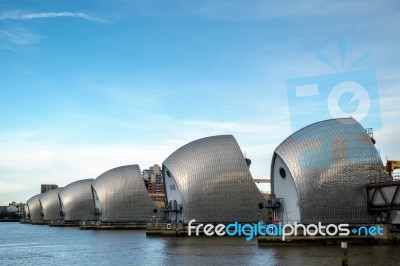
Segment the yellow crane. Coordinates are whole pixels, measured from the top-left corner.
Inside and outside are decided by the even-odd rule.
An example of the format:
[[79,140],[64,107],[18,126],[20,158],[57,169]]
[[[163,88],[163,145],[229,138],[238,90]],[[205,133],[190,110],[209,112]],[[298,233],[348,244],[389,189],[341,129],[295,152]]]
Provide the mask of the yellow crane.
[[389,174],[391,177],[393,172],[393,171],[397,169],[400,169],[400,161],[388,160],[387,159],[386,170]]

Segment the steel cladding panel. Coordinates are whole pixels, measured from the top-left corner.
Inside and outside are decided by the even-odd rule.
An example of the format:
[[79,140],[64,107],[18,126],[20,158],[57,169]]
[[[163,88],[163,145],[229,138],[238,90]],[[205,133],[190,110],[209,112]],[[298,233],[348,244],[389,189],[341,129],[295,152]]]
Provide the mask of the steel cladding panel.
[[[367,198],[365,184],[378,180],[385,180],[389,178],[385,172],[379,155],[367,132],[354,118],[342,118],[319,122],[306,127],[296,132],[279,145],[275,153],[281,157],[289,169],[293,177],[298,194],[298,201],[302,223],[315,223],[320,221],[324,223],[361,223],[374,222],[375,218],[367,212]],[[273,175],[272,179],[280,178]],[[272,173],[274,164],[272,164],[271,174]]]
[[30,198],[27,202],[27,204],[31,220],[41,220],[42,218],[42,210],[39,199],[42,195],[41,193]]
[[176,182],[181,195],[183,207],[183,219],[186,224],[192,219],[196,219],[196,222],[218,222],[227,223],[236,221],[241,222],[256,222],[263,218],[263,211],[258,208],[258,203],[265,200],[264,199],[254,182],[249,170],[242,152],[234,137],[230,135],[224,135],[204,138],[192,142],[182,147],[169,156],[162,165],[169,171]]
[[40,199],[43,215],[43,220],[54,220],[61,219],[60,213],[61,209],[61,207],[58,194],[60,190],[60,188],[56,188],[58,189],[53,189],[48,191],[45,193],[43,193]]
[[112,169],[99,176],[93,183],[93,187],[97,194],[102,212],[101,217],[101,221],[132,221],[145,222],[149,220],[149,218],[156,215],[153,211],[157,209],[158,214],[160,211],[151,199],[144,182],[140,169],[138,165],[129,165]]
[[86,179],[74,182],[66,186],[58,192],[59,194],[61,202],[62,210],[64,214],[64,220],[68,221],[89,220],[94,220],[94,208],[95,210],[94,200],[92,194],[91,185],[94,179]]
[[27,204],[25,204],[24,209],[24,217],[25,219],[29,219],[28,214],[29,216],[29,209]]

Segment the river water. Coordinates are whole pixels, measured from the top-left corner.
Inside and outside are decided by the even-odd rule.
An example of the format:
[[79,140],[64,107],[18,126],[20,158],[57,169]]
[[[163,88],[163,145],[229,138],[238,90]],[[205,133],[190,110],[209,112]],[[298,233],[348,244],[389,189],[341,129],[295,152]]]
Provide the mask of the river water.
[[[133,265],[341,265],[341,259],[343,252],[339,246],[333,246],[259,247],[256,240],[248,241],[241,237],[146,237],[145,231],[141,230],[123,231],[96,231],[80,230],[76,228],[57,228],[45,226],[14,223],[0,223],[0,265]],[[400,265],[400,246],[349,246],[348,253],[349,265]]]

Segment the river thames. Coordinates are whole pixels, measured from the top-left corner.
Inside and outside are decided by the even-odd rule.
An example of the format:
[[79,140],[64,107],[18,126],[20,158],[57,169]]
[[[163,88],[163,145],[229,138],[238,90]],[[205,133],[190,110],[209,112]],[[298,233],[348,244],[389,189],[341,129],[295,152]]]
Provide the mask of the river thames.
[[[339,246],[288,246],[284,247],[258,246],[257,240],[247,241],[242,237],[146,237],[145,231],[141,230],[125,231],[89,231],[76,228],[57,228],[45,226],[14,223],[0,223],[0,265],[124,265],[341,265],[341,259],[343,252]],[[348,253],[349,265],[400,265],[400,246],[349,246]]]

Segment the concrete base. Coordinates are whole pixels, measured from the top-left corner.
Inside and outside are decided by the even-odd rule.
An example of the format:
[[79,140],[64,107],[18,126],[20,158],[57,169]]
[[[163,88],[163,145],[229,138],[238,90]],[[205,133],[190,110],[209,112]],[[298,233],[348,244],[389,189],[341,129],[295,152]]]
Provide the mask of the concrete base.
[[134,230],[136,229],[141,230],[146,229],[146,223],[142,222],[110,222],[90,221],[83,221],[85,222],[81,222],[79,226],[81,230]]
[[0,219],[0,222],[18,222],[21,220],[17,219]]
[[21,219],[19,222],[22,224],[42,225],[57,226],[78,226],[80,222],[76,221],[68,221],[68,222],[61,220],[35,220]]
[[175,223],[147,223],[146,226],[146,235],[149,236],[188,236],[187,230],[184,225],[185,224]]
[[30,222],[30,224],[35,225],[46,225],[44,221],[42,220],[34,220]]
[[80,222],[78,221],[67,221],[61,220],[58,220],[54,221],[47,221],[49,222],[45,223],[51,227],[78,227]]

